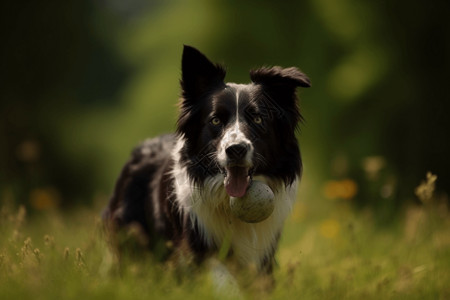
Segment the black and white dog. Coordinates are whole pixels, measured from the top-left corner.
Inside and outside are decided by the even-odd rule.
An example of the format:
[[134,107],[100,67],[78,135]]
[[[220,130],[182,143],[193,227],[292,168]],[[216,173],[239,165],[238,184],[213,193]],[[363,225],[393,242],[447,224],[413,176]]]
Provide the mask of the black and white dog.
[[[180,110],[176,134],[157,137],[144,142],[135,149],[130,160],[123,168],[104,216],[114,234],[131,226],[139,227],[144,238],[144,244],[152,251],[165,258],[176,253],[191,256],[196,263],[218,252],[224,244],[228,244],[228,256],[243,266],[253,265],[262,272],[271,273],[275,254],[283,224],[295,201],[297,184],[302,171],[302,162],[295,132],[301,119],[296,92],[296,87],[310,87],[310,82],[306,75],[295,67],[287,68],[276,67],[255,69],[250,72],[251,84],[224,83],[225,71],[222,67],[211,62],[195,48],[185,46],[183,50]],[[245,194],[253,177],[265,182],[275,194],[275,207],[271,216],[260,223],[246,223],[230,214],[229,196],[241,197]]]

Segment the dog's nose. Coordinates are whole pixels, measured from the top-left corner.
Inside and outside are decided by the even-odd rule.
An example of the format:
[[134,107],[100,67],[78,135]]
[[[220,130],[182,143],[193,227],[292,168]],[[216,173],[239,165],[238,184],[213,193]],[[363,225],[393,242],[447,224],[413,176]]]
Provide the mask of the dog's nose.
[[249,149],[249,145],[245,143],[238,143],[230,146],[225,149],[226,155],[227,153],[228,158],[235,160],[241,159],[244,158],[247,153]]

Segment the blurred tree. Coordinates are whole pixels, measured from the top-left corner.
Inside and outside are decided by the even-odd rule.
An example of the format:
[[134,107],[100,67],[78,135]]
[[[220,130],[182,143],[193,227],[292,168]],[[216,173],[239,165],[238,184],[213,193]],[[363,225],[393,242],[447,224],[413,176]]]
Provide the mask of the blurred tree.
[[87,1],[54,1],[22,3],[11,1],[1,3],[1,16],[2,44],[0,58],[1,85],[0,122],[0,180],[2,189],[13,189],[18,202],[27,203],[33,190],[44,188],[51,189],[66,204],[75,199],[84,199],[94,189],[93,172],[98,154],[92,153],[84,153],[82,162],[76,158],[67,157],[61,144],[61,134],[71,134],[67,132],[61,132],[61,121],[84,105],[92,105],[99,101],[106,101],[109,106],[113,101],[126,71],[112,50],[104,45],[104,41],[93,32],[90,22],[92,9]]
[[397,202],[394,206],[398,207],[405,199],[412,198],[414,188],[429,170],[438,175],[438,186],[441,191],[450,192],[450,161],[447,156],[450,151],[450,141],[448,134],[450,127],[450,120],[445,113],[450,110],[450,101],[446,88],[446,71],[449,67],[450,44],[449,33],[450,23],[446,17],[450,9],[450,3],[446,1],[433,1],[431,3],[395,1],[371,2],[372,20],[376,20],[376,26],[373,31],[363,31],[376,47],[372,50],[375,54],[379,48],[383,49],[382,53],[373,60],[384,63],[384,70],[381,77],[366,91],[350,102],[337,117],[335,129],[338,138],[343,141],[351,156],[360,160],[366,155],[384,155],[396,176],[398,194],[394,198]]

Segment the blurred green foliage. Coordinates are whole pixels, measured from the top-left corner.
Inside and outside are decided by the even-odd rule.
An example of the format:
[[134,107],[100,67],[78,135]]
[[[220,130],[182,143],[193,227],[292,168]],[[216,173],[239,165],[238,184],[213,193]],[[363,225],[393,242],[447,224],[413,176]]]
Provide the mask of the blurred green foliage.
[[358,207],[371,206],[386,219],[405,202],[414,198],[412,191],[429,170],[437,174],[439,191],[448,193],[450,185],[449,136],[450,123],[446,73],[449,68],[449,2],[325,0],[293,1],[161,1],[51,1],[22,3],[9,1],[2,3],[2,31],[0,109],[0,189],[14,201],[40,207],[91,202],[95,195],[108,195],[116,177],[130,150],[136,143],[148,137],[173,130],[177,113],[176,104],[179,93],[180,59],[183,43],[197,47],[214,61],[223,62],[228,68],[227,81],[248,82],[248,69],[263,65],[299,66],[312,79],[312,89],[300,91],[302,111],[306,121],[299,136],[305,163],[303,190],[315,202],[329,180],[351,180],[357,187],[351,199]]

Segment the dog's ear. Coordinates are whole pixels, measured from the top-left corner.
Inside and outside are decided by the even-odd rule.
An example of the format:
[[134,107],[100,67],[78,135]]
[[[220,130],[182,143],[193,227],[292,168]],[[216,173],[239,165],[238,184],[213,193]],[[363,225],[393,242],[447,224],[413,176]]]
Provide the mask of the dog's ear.
[[286,121],[288,124],[296,126],[297,122],[302,119],[299,108],[297,99],[296,90],[297,87],[310,87],[310,80],[305,74],[295,67],[283,68],[277,66],[269,68],[265,67],[249,71],[251,79],[255,84],[261,85],[265,100],[269,102],[273,109],[279,108],[277,116]]
[[310,87],[311,85],[309,78],[302,72],[298,69],[294,67],[286,68],[282,68],[278,66],[269,68],[265,67],[249,71],[251,79],[255,83],[270,86],[275,88],[278,87]]
[[185,101],[193,100],[205,94],[210,91],[215,89],[224,84],[225,70],[221,65],[214,64],[203,54],[195,48],[190,46],[185,45],[183,50],[182,61],[182,74],[181,85],[183,97]]

